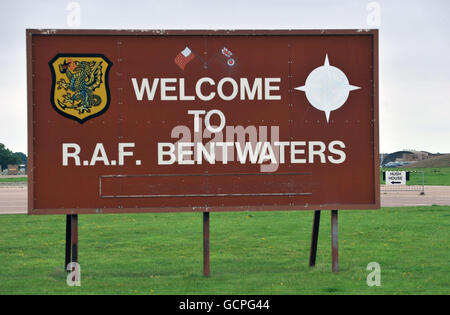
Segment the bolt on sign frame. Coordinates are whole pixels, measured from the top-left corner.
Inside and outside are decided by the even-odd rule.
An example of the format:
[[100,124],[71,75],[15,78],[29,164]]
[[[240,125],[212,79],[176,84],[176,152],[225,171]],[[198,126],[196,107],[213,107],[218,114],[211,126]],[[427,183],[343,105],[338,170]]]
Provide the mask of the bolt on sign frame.
[[[378,209],[380,205],[379,191],[378,106],[378,30],[119,30],[27,30],[28,135],[29,145],[28,214],[64,214],[68,216],[67,241],[71,243],[71,229],[78,221],[78,213],[204,212],[205,244],[205,274],[209,274],[209,212],[260,210],[332,210],[333,270],[337,270],[337,209]],[[314,265],[320,214],[315,212],[310,265]]]

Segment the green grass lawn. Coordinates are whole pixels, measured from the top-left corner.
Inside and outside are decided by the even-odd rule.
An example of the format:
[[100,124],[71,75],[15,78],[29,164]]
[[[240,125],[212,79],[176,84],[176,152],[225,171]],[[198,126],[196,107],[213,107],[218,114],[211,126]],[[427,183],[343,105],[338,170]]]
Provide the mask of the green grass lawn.
[[0,183],[5,182],[27,182],[27,177],[20,177],[4,178],[0,177]]
[[410,181],[407,182],[407,185],[422,185],[422,172],[424,172],[424,185],[439,185],[450,186],[450,168],[413,168],[409,169],[405,168],[382,168],[380,172],[380,181],[383,185],[386,181],[383,181],[382,174],[383,171],[410,171]]
[[[65,216],[60,215],[48,216],[0,215],[0,294],[270,294],[450,294],[450,206],[431,206],[359,211],[339,211],[340,274],[331,273],[330,211],[322,212],[316,268],[308,268],[308,261],[313,212],[253,212],[211,213],[211,278],[205,278],[202,274],[202,217],[200,213],[79,215],[79,260],[81,267],[81,287],[68,287],[64,270]],[[381,265],[381,287],[367,287],[367,265],[372,261]]]

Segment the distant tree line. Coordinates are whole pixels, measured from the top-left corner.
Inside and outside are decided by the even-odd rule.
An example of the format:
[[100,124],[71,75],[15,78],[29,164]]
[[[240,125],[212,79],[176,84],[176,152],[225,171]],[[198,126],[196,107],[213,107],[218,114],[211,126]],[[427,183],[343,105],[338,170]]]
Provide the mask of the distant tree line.
[[20,152],[15,152],[14,154],[10,149],[6,148],[4,144],[0,143],[0,161],[1,169],[6,169],[8,164],[27,164],[27,157],[24,153]]

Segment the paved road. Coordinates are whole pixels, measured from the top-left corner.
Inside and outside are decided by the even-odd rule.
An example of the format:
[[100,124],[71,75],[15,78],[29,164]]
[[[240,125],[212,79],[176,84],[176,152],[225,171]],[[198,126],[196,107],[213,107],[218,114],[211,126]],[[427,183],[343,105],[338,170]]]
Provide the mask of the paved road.
[[9,186],[0,186],[0,214],[16,214],[27,213],[27,191],[26,187],[15,185]]
[[387,207],[410,206],[442,205],[450,205],[450,186],[424,186],[425,195],[420,195],[420,191],[397,191],[381,192],[381,206]]
[[25,178],[23,177],[27,178],[28,176],[29,175],[21,174],[19,175],[0,175],[0,178]]
[[[381,206],[386,207],[433,205],[450,205],[450,186],[425,186],[425,195],[420,195],[419,191],[407,192],[409,191],[393,192],[381,192]],[[0,186],[0,214],[22,214],[27,213],[27,188],[19,185],[13,186]]]

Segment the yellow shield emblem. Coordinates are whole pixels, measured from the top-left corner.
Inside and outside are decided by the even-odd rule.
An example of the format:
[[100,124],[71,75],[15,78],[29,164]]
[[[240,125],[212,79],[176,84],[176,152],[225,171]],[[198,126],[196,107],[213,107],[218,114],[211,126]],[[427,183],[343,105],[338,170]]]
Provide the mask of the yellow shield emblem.
[[110,102],[110,94],[108,80],[108,75],[112,64],[104,55],[96,54],[57,54],[49,63],[53,79],[51,95],[51,103],[54,109],[60,114],[66,117],[82,123],[90,119],[98,116],[102,114],[108,109]]

